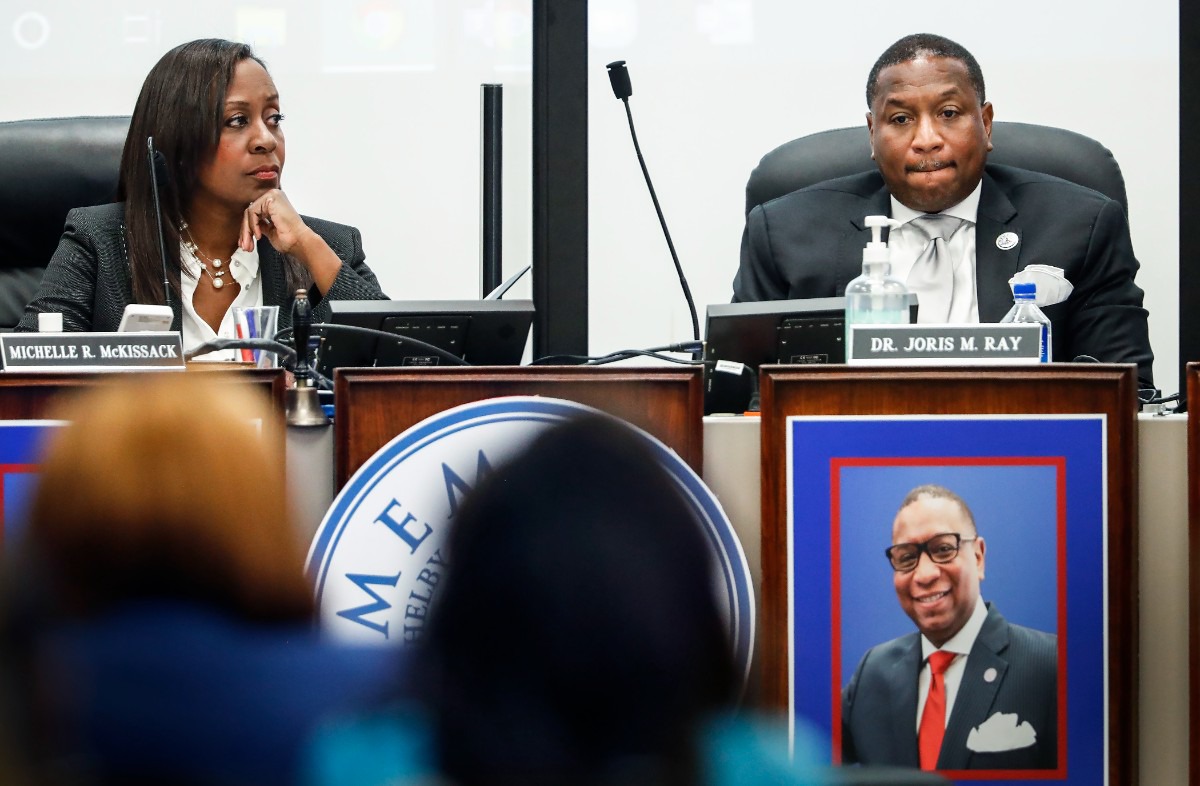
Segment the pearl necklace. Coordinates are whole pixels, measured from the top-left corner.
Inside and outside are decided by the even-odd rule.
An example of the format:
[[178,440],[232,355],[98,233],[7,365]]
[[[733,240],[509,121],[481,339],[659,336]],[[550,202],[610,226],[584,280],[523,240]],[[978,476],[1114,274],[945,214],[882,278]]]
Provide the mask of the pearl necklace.
[[[202,270],[209,275],[214,289],[220,290],[225,284],[223,278],[229,270],[223,268],[223,261],[218,258],[210,258],[203,254],[198,245],[191,236],[187,223],[183,222],[180,227],[181,231],[187,236],[182,245],[201,263]],[[213,270],[209,270],[206,261],[212,265]]]

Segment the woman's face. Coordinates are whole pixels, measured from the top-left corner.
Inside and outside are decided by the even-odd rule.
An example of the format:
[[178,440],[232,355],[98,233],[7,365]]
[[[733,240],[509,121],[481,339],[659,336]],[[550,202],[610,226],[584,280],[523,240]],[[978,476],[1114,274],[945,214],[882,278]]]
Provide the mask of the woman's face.
[[271,78],[263,66],[253,59],[244,59],[238,63],[228,89],[222,115],[221,135],[215,151],[198,169],[198,186],[192,200],[193,209],[220,208],[239,213],[251,202],[266,191],[279,187],[285,156],[285,148],[278,94]]

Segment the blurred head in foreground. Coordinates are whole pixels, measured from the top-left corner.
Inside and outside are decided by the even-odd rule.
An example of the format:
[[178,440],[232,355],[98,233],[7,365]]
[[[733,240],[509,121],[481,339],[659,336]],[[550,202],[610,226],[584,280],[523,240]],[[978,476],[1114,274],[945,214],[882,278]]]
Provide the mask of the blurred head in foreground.
[[731,653],[715,600],[709,552],[700,526],[669,474],[660,466],[642,437],[614,419],[597,416],[578,419],[545,432],[522,454],[486,477],[463,505],[449,543],[451,567],[426,639],[425,654],[442,771],[457,783],[694,783],[696,727],[707,715],[733,703],[736,689]]
[[296,532],[287,514],[280,412],[272,413],[248,376],[199,371],[106,379],[53,413],[67,422],[47,446],[24,537],[14,546],[15,568],[6,578],[14,588],[0,639],[0,655],[13,659],[0,668],[0,736],[6,708],[16,724],[15,744],[33,772],[70,784],[245,784],[289,786],[297,782],[305,741],[326,717],[374,705],[403,673],[406,664],[385,648],[351,648],[318,638],[313,627],[313,601]]
[[282,442],[263,398],[247,384],[195,372],[119,377],[68,400],[54,416],[69,422],[49,442],[32,505],[24,544],[41,569],[54,605],[68,616],[90,616],[135,599],[163,598],[202,603],[235,616],[279,621],[309,618],[313,611],[312,595],[302,571],[303,554],[287,513]]

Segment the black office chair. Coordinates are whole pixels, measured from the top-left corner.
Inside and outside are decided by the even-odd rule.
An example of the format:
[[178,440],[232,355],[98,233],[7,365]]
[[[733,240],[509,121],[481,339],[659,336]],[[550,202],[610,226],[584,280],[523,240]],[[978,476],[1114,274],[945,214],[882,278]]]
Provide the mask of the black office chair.
[[[1111,152],[1095,140],[1077,133],[1052,127],[1016,122],[994,122],[992,128],[993,151],[988,155],[988,162],[1013,166],[1056,176],[1100,192],[1117,201],[1128,211],[1125,184],[1120,169]],[[746,189],[746,214],[757,205],[801,188],[830,179],[876,169],[871,157],[867,127],[863,126],[814,133],[783,144],[766,154],[751,174]]]
[[63,231],[65,215],[71,208],[115,202],[120,158],[130,119],[126,117],[74,117],[0,122],[0,330],[11,330],[20,319],[27,303],[32,299]]

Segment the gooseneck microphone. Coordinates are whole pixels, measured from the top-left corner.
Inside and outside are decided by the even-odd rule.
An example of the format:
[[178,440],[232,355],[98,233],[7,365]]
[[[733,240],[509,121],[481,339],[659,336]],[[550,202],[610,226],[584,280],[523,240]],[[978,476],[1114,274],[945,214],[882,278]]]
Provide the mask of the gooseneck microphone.
[[620,60],[607,64],[608,74],[611,86],[615,96],[618,100],[626,101],[632,94],[632,89],[630,76],[624,60]]
[[294,371],[295,378],[298,386],[302,384],[307,385],[311,377],[311,369],[308,356],[308,347],[312,324],[312,308],[305,289],[297,289],[292,309],[293,345],[296,352],[296,361]]
[[628,98],[632,95],[631,79],[624,59],[607,64],[609,78],[615,97],[624,103],[634,148],[673,261],[676,269],[683,292],[688,305],[692,324],[694,340],[699,341],[700,336],[697,312],[687,280],[678,257],[638,142]]
[[312,381],[313,372],[309,362],[308,345],[312,327],[312,308],[306,290],[297,288],[292,309],[292,337],[296,355],[294,371],[295,387],[285,392],[286,423],[292,426],[324,426],[329,422],[320,405],[317,390]]
[[163,221],[160,204],[159,189],[165,187],[168,177],[165,157],[155,149],[152,135],[147,140],[147,147],[148,163],[150,168],[153,199],[157,228],[163,277],[164,291],[164,305],[170,307],[171,301],[165,240],[163,230]]

